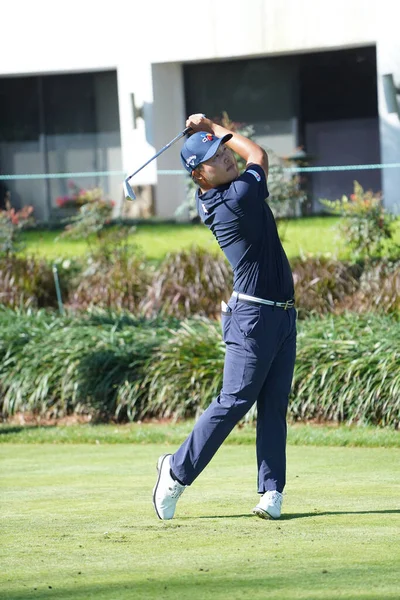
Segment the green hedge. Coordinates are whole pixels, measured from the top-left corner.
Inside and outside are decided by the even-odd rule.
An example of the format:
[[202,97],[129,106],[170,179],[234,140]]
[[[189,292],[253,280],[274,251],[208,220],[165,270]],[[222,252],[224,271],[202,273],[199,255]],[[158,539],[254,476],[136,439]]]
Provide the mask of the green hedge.
[[[221,385],[224,351],[219,322],[202,319],[179,321],[175,319],[138,319],[129,316],[97,313],[83,317],[60,318],[42,311],[26,313],[2,309],[0,313],[0,409],[4,417],[20,411],[57,416],[73,413],[90,413],[100,419],[136,420],[148,417],[191,417],[204,409],[218,392]],[[348,314],[340,317],[312,318],[299,323],[298,352],[290,409],[291,418],[297,420],[314,419],[348,423],[357,422],[398,428],[400,423],[400,338],[398,321],[390,316]]]

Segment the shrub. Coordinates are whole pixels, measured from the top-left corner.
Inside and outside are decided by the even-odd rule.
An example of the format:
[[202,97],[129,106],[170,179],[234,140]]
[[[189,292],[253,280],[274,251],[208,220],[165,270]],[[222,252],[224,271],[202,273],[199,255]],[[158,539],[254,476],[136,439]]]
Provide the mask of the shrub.
[[77,277],[74,288],[69,295],[68,306],[75,310],[86,310],[91,307],[106,309],[139,311],[139,306],[145,294],[152,277],[152,268],[134,253],[127,254],[117,246],[114,251],[113,257],[108,261],[102,256],[96,256],[90,257],[86,267]]
[[351,311],[360,313],[379,312],[396,316],[400,316],[400,261],[393,262],[383,260],[365,264],[364,269],[360,277],[357,290],[351,295],[342,298],[335,312],[340,313],[347,311]]
[[20,351],[23,346],[31,340],[37,329],[42,330],[46,329],[51,319],[58,324],[61,320],[55,320],[50,318],[48,313],[43,310],[36,311],[20,309],[13,310],[0,305],[0,365],[2,365],[6,356]]
[[[42,354],[37,349],[42,349],[52,330],[64,327],[68,323],[68,319],[54,317],[44,311],[21,310],[15,311],[0,307],[0,326],[2,334],[0,338],[0,389],[1,395],[0,412],[4,416],[11,415],[18,411],[31,411],[39,414],[42,410],[35,398],[35,402],[29,402],[29,398],[36,390],[43,378],[40,369],[42,362]],[[51,350],[54,354],[54,346]],[[44,371],[44,379],[46,375]]]
[[[356,422],[396,427],[400,427],[400,343],[397,323],[388,317],[364,316],[355,320],[352,314],[339,318],[313,319],[302,323],[299,328],[297,358],[289,411],[291,419],[300,420],[318,419],[330,421],[351,423]],[[192,416],[205,407],[217,394],[222,384],[222,370],[224,350],[216,323],[188,323],[157,351],[147,372],[149,384],[149,409],[152,414],[175,416]],[[249,417],[254,416],[255,412],[251,411]]]
[[382,202],[382,194],[369,191],[364,191],[363,187],[356,181],[354,181],[354,191],[349,198],[344,195],[340,200],[332,201],[324,199],[320,201],[329,211],[342,217],[339,224],[339,230],[346,244],[348,244],[355,254],[355,258],[370,258],[376,256],[382,256],[383,252],[399,256],[400,248],[393,240],[394,226],[397,217],[385,211]]
[[[69,259],[56,261],[64,306],[75,311],[96,307],[109,310],[130,310],[136,314],[173,316],[181,319],[196,316],[219,318],[221,300],[227,301],[232,291],[232,275],[230,267],[224,257],[197,248],[168,255],[161,265],[155,267],[138,254],[134,246],[117,242],[115,246],[110,242],[87,256],[86,263]],[[296,304],[300,320],[311,315],[340,314],[348,310],[358,313],[377,312],[400,315],[400,262],[387,260],[369,260],[357,263],[344,262],[324,257],[296,258],[291,263],[295,285]],[[58,307],[52,267],[43,259],[8,257],[0,260],[0,304],[13,307]],[[115,229],[110,234],[120,235],[120,229]]]
[[0,210],[0,256],[8,256],[13,255],[21,249],[20,231],[33,223],[32,212],[33,214],[33,206],[26,206],[17,212],[7,201],[7,208],[4,210]]
[[109,420],[113,418],[118,420],[137,419],[147,413],[147,390],[144,384],[148,363],[161,342],[162,333],[155,328],[147,328],[121,329],[116,341],[112,334],[112,329],[102,336],[102,340],[95,349],[82,356],[77,365],[75,379],[78,386],[79,397],[86,408],[93,412],[98,420]]
[[218,393],[222,383],[222,376],[224,357],[224,345],[222,341],[219,323],[205,320],[184,321],[179,329],[173,332],[172,336],[163,343],[151,358],[146,369],[146,377],[144,383],[148,388],[146,410],[143,416],[152,416],[181,418],[190,417],[205,409]]
[[[61,196],[56,199],[56,205],[60,208],[79,208],[87,204],[101,204],[99,205],[105,204],[103,189],[99,187],[87,188],[89,189],[80,188],[74,181],[69,181],[68,186],[70,191],[68,195]],[[113,202],[111,201],[106,203],[113,207]]]
[[111,222],[111,217],[113,206],[110,202],[104,199],[98,199],[98,200],[84,204],[80,207],[76,215],[69,218],[65,230],[61,235],[63,237],[69,237],[72,239],[86,239],[90,245],[90,235],[95,234],[101,239],[101,233],[105,226]]
[[[181,322],[159,319],[148,321],[131,317],[97,313],[84,318],[62,318],[40,312],[25,314],[3,309],[0,313],[0,388],[1,392],[0,409],[5,417],[19,410],[59,416],[73,412],[90,413],[98,418],[137,419],[153,416],[188,417],[198,414],[217,395],[222,384],[224,352],[219,323],[199,319]],[[294,420],[322,420],[351,423],[364,423],[400,428],[400,343],[397,320],[387,316],[365,315],[354,318],[353,313],[340,317],[313,318],[299,323],[298,350],[289,415]]]
[[[104,322],[99,328],[99,319],[84,318],[72,319],[40,314],[32,315],[13,324],[9,319],[12,335],[6,336],[7,341],[0,350],[4,357],[0,365],[0,387],[2,391],[1,411],[5,416],[19,411],[59,417],[72,413],[89,413],[98,418],[110,418],[114,416],[131,416],[122,403],[117,408],[117,398],[120,388],[135,387],[135,382],[140,384],[145,376],[144,368],[154,348],[165,336],[165,326],[156,321],[146,324],[130,318],[121,325],[118,317],[114,315],[110,323]],[[135,397],[131,396],[131,413],[136,417],[141,396],[138,384]],[[18,338],[22,330],[24,343],[13,343],[13,336]],[[12,316],[10,311],[3,313]]]
[[291,416],[295,419],[313,419],[352,423],[372,424],[400,428],[400,343],[398,323],[389,317],[364,315],[356,318],[351,314],[339,318],[313,319],[301,326],[298,337],[298,350],[290,408]]
[[191,250],[168,254],[166,258],[155,273],[142,307],[146,315],[161,313],[182,318],[193,315],[216,317],[220,312],[220,303],[223,298],[229,297],[232,291],[232,275],[230,267],[224,257],[214,255],[200,248],[192,248]]
[[316,258],[298,259],[292,261],[293,274],[295,285],[296,304],[300,320],[311,315],[342,314],[348,311],[361,314],[375,312],[400,316],[400,262],[385,260],[366,261],[358,263],[349,263],[322,257]]
[[339,303],[356,292],[359,286],[359,280],[362,270],[361,266],[347,263],[324,257],[316,257],[312,258],[301,258],[293,260],[291,264],[295,286],[296,305],[300,319],[313,314],[321,315],[335,311]]
[[[150,280],[150,270],[141,257],[137,255],[137,248],[128,241],[135,228],[118,222],[110,227],[112,210],[114,203],[105,199],[101,188],[96,188],[92,190],[75,190],[73,198],[79,205],[79,211],[77,215],[68,220],[68,224],[61,236],[76,239],[82,238],[86,240],[89,250],[87,264],[72,284],[73,289],[69,295],[68,307],[75,309],[85,309],[92,307],[137,310],[139,302],[145,293],[148,284]],[[59,204],[63,205],[60,198]]]
[[[0,303],[6,306],[15,308],[20,307],[57,307],[57,300],[53,274],[51,267],[45,260],[36,259],[32,257],[21,258],[14,256],[0,258]],[[65,292],[64,285],[62,290]]]
[[114,201],[106,199],[101,188],[95,188],[86,190],[82,190],[78,188],[72,183],[74,191],[71,197],[58,198],[57,202],[60,207],[70,206],[72,202],[78,209],[77,214],[69,218],[64,220],[67,224],[61,236],[73,239],[82,239],[86,240],[90,253],[101,253],[105,256],[111,255],[113,246],[118,245],[126,245],[127,239],[134,229],[120,224],[120,230],[110,229],[111,218],[114,205]]

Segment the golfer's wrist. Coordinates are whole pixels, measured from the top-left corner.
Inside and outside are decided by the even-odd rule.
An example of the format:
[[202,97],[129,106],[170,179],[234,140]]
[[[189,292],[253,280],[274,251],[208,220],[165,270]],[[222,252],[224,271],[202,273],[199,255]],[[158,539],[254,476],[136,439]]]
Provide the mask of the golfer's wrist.
[[214,134],[215,136],[220,138],[228,134],[232,134],[232,131],[229,130],[222,126],[215,123],[210,120],[209,119],[210,125],[210,133]]

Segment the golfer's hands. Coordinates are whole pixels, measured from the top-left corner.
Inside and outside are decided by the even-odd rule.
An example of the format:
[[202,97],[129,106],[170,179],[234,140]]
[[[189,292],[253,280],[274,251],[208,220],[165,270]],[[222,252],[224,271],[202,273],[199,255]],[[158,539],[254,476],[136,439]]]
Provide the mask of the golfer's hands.
[[204,114],[199,113],[189,116],[186,122],[186,127],[190,127],[193,131],[193,133],[200,131],[205,131],[209,133],[213,133],[212,127],[213,123],[210,119],[206,118]]

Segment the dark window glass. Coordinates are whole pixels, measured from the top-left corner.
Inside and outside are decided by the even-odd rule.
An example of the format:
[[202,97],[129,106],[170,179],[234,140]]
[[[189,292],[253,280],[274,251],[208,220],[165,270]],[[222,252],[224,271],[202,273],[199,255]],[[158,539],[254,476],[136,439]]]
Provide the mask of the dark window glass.
[[376,49],[372,46],[360,48],[285,56],[200,63],[184,65],[184,80],[186,99],[186,110],[188,114],[202,111],[211,117],[219,117],[224,109],[233,120],[250,124],[259,121],[272,121],[286,118],[290,114],[307,122],[376,117],[378,113],[377,94]]
[[39,108],[38,77],[7,77],[5,78],[0,78],[0,141],[8,142],[9,141],[36,141],[39,136]]
[[222,112],[226,111],[231,119],[249,124],[255,122],[270,120],[281,120],[293,115],[296,106],[297,66],[297,57],[275,57],[269,58],[188,64],[184,66],[184,81],[186,97],[186,110],[188,114],[202,111],[212,118],[221,116]]
[[312,122],[347,119],[376,117],[378,113],[377,90],[376,51],[374,46],[365,48],[342,50],[300,55],[300,82],[301,110],[304,121]]
[[43,92],[46,134],[53,135],[88,133],[96,133],[96,117],[94,83],[94,74],[88,73],[78,74],[49,76],[43,77]]

